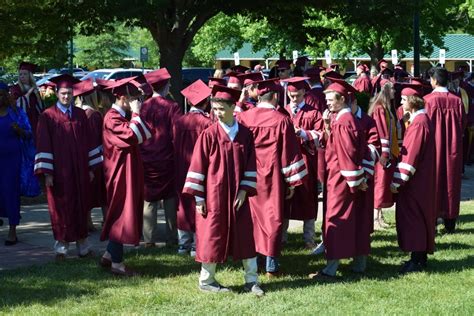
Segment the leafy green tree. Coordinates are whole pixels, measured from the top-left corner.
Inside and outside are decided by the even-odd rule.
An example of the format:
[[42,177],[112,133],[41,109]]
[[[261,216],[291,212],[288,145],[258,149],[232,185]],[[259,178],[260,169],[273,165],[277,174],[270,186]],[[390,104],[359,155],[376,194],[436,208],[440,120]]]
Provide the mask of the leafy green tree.
[[118,23],[108,25],[110,31],[89,36],[80,35],[75,37],[74,42],[76,51],[75,56],[75,63],[82,65],[86,65],[90,68],[102,68],[116,66],[120,66],[127,55],[127,51],[129,48],[129,29],[123,25]]
[[333,8],[323,12],[312,8],[307,9],[307,16],[304,23],[307,28],[317,32],[326,34],[325,38],[315,37],[308,33],[308,38],[311,45],[307,48],[314,54],[321,55],[324,49],[330,49],[342,58],[351,53],[359,54],[364,53],[370,55],[373,65],[392,49],[396,49],[401,52],[411,50],[413,45],[413,17],[416,9],[420,11],[421,54],[430,54],[434,45],[443,46],[442,38],[446,33],[459,27],[463,23],[459,18],[462,9],[458,5],[466,0],[440,0],[436,1],[422,0],[409,2],[402,0],[352,0],[350,1],[341,1]]

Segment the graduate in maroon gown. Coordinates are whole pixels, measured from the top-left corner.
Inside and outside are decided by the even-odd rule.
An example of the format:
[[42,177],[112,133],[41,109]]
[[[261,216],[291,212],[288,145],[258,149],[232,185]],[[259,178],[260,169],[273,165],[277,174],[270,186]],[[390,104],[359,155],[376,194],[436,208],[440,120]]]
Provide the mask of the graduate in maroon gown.
[[368,113],[375,121],[381,145],[381,154],[379,163],[375,165],[375,178],[374,183],[375,187],[374,204],[374,225],[375,229],[382,229],[388,227],[383,218],[382,209],[391,207],[394,203],[392,194],[390,190],[390,185],[392,181],[395,166],[399,151],[399,147],[398,138],[401,127],[400,123],[391,110],[391,103],[394,97],[393,83],[383,78],[380,82],[381,90],[371,102]]
[[[152,136],[149,126],[144,121],[140,116],[141,106],[139,99],[142,95],[139,89],[140,84],[131,78],[126,78],[116,82],[107,88],[116,96],[115,102],[104,117],[103,132],[103,142],[104,170],[107,194],[107,212],[100,240],[109,240],[106,251],[103,255],[100,262],[103,267],[111,269],[112,274],[120,276],[133,276],[137,273],[127,268],[123,261],[123,244],[138,245],[142,231],[144,191],[143,166],[139,149],[139,145]],[[132,112],[130,121],[126,118],[127,112]]]
[[362,245],[361,240],[366,240],[367,230],[361,230],[358,226],[365,210],[360,204],[360,198],[361,192],[367,189],[363,160],[366,149],[365,133],[347,105],[349,98],[348,92],[354,88],[345,82],[333,82],[325,91],[329,110],[337,115],[331,119],[329,115],[325,112],[325,131],[327,135],[326,148],[326,159],[328,172],[327,183],[327,208],[324,225],[323,240],[325,245],[327,264],[324,269],[314,274],[310,274],[310,278],[317,279],[334,277],[338,267],[340,259],[354,257],[352,270],[364,273],[366,266],[366,260],[368,253],[367,245]]
[[[85,80],[78,83],[73,86],[73,94],[77,99],[76,105],[77,105],[85,111],[87,117],[89,130],[91,134],[91,141],[96,149],[96,153],[102,153],[102,135],[103,117],[101,113],[97,110],[98,106],[98,96],[92,80]],[[104,175],[102,165],[94,169],[94,178],[89,187],[90,200],[88,224],[89,231],[96,231],[91,218],[91,209],[97,207],[102,208],[103,219],[105,219],[106,201],[106,195]]]
[[359,197],[360,208],[364,210],[359,213],[357,226],[360,232],[359,245],[359,249],[367,249],[363,252],[368,254],[370,251],[370,235],[374,229],[373,213],[374,207],[374,170],[380,156],[381,145],[376,126],[375,121],[358,106],[355,98],[352,98],[351,107],[353,114],[359,122],[365,135],[366,147],[362,162],[365,173],[367,187],[367,191],[361,191]]
[[238,75],[238,77],[241,81],[243,86],[242,92],[238,102],[237,103],[235,108],[235,112],[242,112],[255,107],[258,101],[258,94],[257,85],[253,82],[265,80],[261,72],[255,72],[253,73],[247,73]]
[[254,239],[252,232],[252,218],[247,197],[257,194],[255,149],[252,133],[249,129],[237,122],[233,116],[234,107],[240,96],[241,91],[216,84],[213,88],[212,108],[218,121],[202,132],[195,145],[189,169],[184,186],[183,193],[191,195],[196,199],[196,261],[202,262],[199,280],[199,287],[202,291],[211,292],[228,292],[229,290],[218,283],[215,278],[216,263],[224,263],[230,256],[234,260],[242,260],[245,272],[245,283],[244,290],[249,291],[259,296],[265,294],[258,285],[257,264]]
[[446,87],[448,83],[448,73],[446,69],[437,67],[431,69],[429,72],[433,92],[424,97],[426,112],[433,126],[435,134],[436,160],[436,176],[435,181],[436,185],[435,200],[436,217],[443,219],[446,230],[451,233],[455,231],[455,226],[456,220],[459,215],[461,193],[462,155],[462,139],[464,128],[466,124],[466,114],[461,99],[457,96],[449,92]]
[[280,275],[278,259],[281,249],[284,214],[284,198],[289,199],[293,196],[295,188],[300,185],[307,172],[304,161],[301,155],[298,141],[290,118],[276,110],[281,86],[273,80],[258,81],[259,102],[255,108],[242,113],[238,116],[239,122],[248,127],[252,132],[255,140],[257,159],[257,187],[258,195],[250,198],[250,204],[253,220],[256,251],[266,257],[266,270],[269,277]]
[[398,241],[401,251],[411,252],[411,259],[403,264],[400,271],[402,274],[410,272],[421,271],[426,267],[427,259],[427,254],[433,253],[435,242],[435,224],[436,220],[435,199],[435,155],[434,130],[424,108],[424,104],[418,91],[412,88],[404,88],[402,92],[402,105],[405,111],[410,113],[409,123],[403,142],[391,189],[393,193],[398,193],[396,200],[396,222]]
[[56,85],[56,92],[58,99],[56,105],[49,108],[40,115],[37,132],[37,153],[35,159],[35,174],[44,175],[53,234],[56,241],[54,248],[57,260],[64,260],[67,254],[70,242],[76,242],[79,257],[91,256],[93,254],[87,241],[88,230],[89,194],[90,182],[93,178],[93,169],[102,163],[102,155],[97,145],[92,140],[86,115],[84,110],[73,106],[73,84],[79,81],[70,75],[62,75],[51,79]]
[[195,144],[200,133],[212,124],[210,117],[204,110],[208,107],[211,90],[203,81],[198,80],[183,90],[181,92],[191,107],[188,113],[179,118],[175,123],[173,127],[173,142],[175,157],[178,206],[177,218],[178,238],[179,247],[178,254],[190,253],[193,258],[196,254],[195,235],[196,228],[195,225],[195,199],[182,193]]
[[285,203],[285,237],[288,224],[290,219],[304,221],[303,234],[306,249],[313,250],[316,246],[314,239],[315,231],[315,220],[317,216],[318,206],[317,175],[318,167],[318,160],[317,149],[323,133],[323,126],[322,113],[306,104],[305,101],[305,94],[309,87],[305,80],[309,77],[294,77],[286,80],[287,84],[287,89],[290,102],[285,108],[290,116],[295,129],[295,132],[299,140],[300,147],[308,174],[303,180],[303,185],[296,187],[294,197]]
[[370,94],[371,92],[371,84],[370,79],[368,74],[369,70],[368,66],[364,64],[359,64],[356,69],[357,78],[353,83],[354,88],[358,91],[362,93],[365,93]]
[[175,169],[172,139],[172,132],[174,123],[181,115],[181,110],[176,102],[168,99],[170,83],[170,76],[165,67],[146,74],[146,79],[153,88],[154,96],[144,102],[141,112],[141,116],[152,129],[153,134],[152,138],[143,142],[140,147],[145,173],[145,191],[143,235],[147,247],[153,247],[157,239],[157,214],[159,201],[163,200],[166,224],[166,245],[173,245],[177,244],[176,214],[177,210]]
[[19,66],[19,80],[17,84],[11,87],[10,93],[16,101],[17,105],[23,109],[27,115],[33,132],[33,136],[35,139],[38,121],[40,114],[45,110],[45,106],[42,100],[37,86],[33,74],[37,66],[28,62],[22,62]]

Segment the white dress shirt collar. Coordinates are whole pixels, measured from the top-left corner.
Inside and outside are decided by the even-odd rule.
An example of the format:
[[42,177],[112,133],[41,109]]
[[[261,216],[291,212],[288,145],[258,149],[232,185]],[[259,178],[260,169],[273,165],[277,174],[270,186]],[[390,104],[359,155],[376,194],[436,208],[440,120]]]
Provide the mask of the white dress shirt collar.
[[271,104],[267,102],[261,102],[257,104],[257,107],[262,108],[275,109],[275,107]]
[[410,124],[414,122],[412,121],[416,118],[415,117],[421,114],[425,114],[426,112],[426,110],[425,109],[421,109],[417,111],[410,115],[410,116],[409,120]]
[[445,87],[437,87],[431,92],[441,92],[445,93],[449,92],[447,88]]
[[234,141],[239,129],[237,121],[234,118],[233,124],[232,126],[228,126],[222,122],[220,121],[218,121],[220,125],[229,137],[231,141]]
[[342,109],[337,113],[336,120],[338,120],[343,114],[347,113],[350,113],[351,111],[352,110],[348,107]]

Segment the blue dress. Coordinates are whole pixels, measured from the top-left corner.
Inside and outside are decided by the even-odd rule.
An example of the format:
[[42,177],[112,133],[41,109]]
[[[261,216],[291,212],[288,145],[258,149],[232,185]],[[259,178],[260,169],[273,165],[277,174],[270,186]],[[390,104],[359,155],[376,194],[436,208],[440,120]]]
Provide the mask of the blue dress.
[[21,158],[21,145],[19,137],[16,135],[11,126],[16,121],[8,114],[0,118],[0,164],[1,168],[0,175],[0,217],[7,217],[10,225],[18,225],[20,221],[20,173],[22,156]]

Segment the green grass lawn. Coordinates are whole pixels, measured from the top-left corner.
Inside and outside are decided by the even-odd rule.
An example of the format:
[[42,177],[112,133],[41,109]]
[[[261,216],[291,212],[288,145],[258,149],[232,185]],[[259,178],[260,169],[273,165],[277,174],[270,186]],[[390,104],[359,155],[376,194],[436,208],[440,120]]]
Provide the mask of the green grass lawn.
[[340,268],[341,281],[334,283],[320,283],[308,280],[307,274],[323,268],[325,262],[323,257],[309,256],[302,248],[301,234],[290,234],[290,240],[282,259],[282,268],[287,274],[284,278],[268,280],[264,275],[260,279],[267,294],[262,298],[256,298],[252,294],[242,293],[243,275],[239,263],[231,263],[218,267],[218,280],[223,284],[231,287],[235,292],[226,294],[213,294],[201,293],[197,287],[199,265],[190,258],[179,256],[171,249],[140,250],[127,253],[127,261],[131,267],[144,273],[143,277],[128,279],[115,278],[97,267],[96,260],[71,259],[59,264],[53,263],[43,266],[0,272],[0,313],[21,315],[28,314],[56,315],[73,314],[173,314],[181,313],[194,314],[314,314],[318,313],[342,315],[347,314],[427,314],[474,315],[474,202],[463,202],[458,232],[453,235],[440,235],[436,236],[437,252],[429,258],[429,266],[426,272],[399,277],[397,273],[400,263],[407,258],[407,254],[401,253],[397,246],[393,211],[386,214],[393,227],[383,232],[376,232],[373,238],[373,253],[369,260],[367,275],[362,276],[350,272],[348,261],[344,261]]

